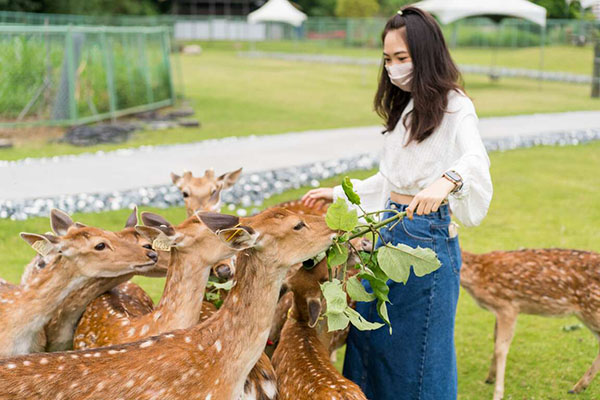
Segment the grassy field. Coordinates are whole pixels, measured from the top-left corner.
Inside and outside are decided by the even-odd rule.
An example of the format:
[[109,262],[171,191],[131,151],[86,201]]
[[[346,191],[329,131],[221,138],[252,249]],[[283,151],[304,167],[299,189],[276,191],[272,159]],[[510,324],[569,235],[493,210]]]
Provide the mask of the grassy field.
[[[202,128],[182,128],[163,131],[146,131],[135,134],[132,140],[124,144],[103,145],[82,148],[64,144],[48,143],[46,136],[25,135],[20,140],[17,134],[14,149],[0,149],[0,159],[6,160],[112,150],[124,147],[194,142],[210,138],[271,134],[314,129],[336,128],[379,124],[379,120],[372,111],[372,99],[376,85],[377,68],[373,66],[363,67],[241,58],[236,55],[234,43],[208,43],[202,56],[181,56],[186,95],[198,118],[202,123]],[[467,91],[474,101],[480,117],[506,115],[600,109],[600,100],[589,98],[589,86],[518,79],[503,79],[493,83],[486,76],[466,75],[465,79]],[[591,63],[591,50],[565,47],[547,50],[547,61],[556,65],[573,65],[580,68]],[[516,49],[509,52],[501,50],[500,61],[505,52],[512,66],[537,66],[535,49]],[[460,62],[485,63],[485,58],[490,56],[489,51],[478,49],[460,49],[455,54]],[[353,53],[377,56],[375,50],[332,48],[331,52]],[[301,47],[298,51],[315,51],[318,49]],[[268,43],[260,46],[282,46],[284,44]],[[287,43],[286,48],[293,50],[293,44]]]
[[[600,251],[600,180],[596,172],[600,170],[600,142],[575,147],[542,147],[490,154],[495,192],[488,217],[480,227],[459,230],[462,248],[475,252],[526,247],[565,247]],[[508,359],[505,399],[566,399],[567,391],[588,368],[598,351],[597,341],[586,328],[567,332],[562,328],[578,323],[574,318],[554,319],[523,315],[519,317],[516,334]],[[457,318],[456,337],[459,372],[459,398],[477,400],[491,398],[493,387],[484,384],[493,347],[493,315],[477,307],[472,299],[463,291],[460,298]],[[34,254],[18,236],[19,231],[44,232],[49,229],[48,220],[43,217],[20,222],[0,220],[0,276],[14,282],[18,281],[22,268]],[[129,212],[122,211],[74,216],[76,220],[110,229],[121,229]],[[159,297],[164,283],[162,279],[136,278],[156,301]],[[600,380],[596,379],[588,390],[576,399],[600,399]],[[157,211],[175,223],[182,220],[186,213],[180,208]],[[298,197],[305,192],[306,188],[288,192],[270,199],[267,205]],[[369,176],[371,170],[350,174],[359,178]],[[322,183],[328,186],[339,182],[339,177]]]

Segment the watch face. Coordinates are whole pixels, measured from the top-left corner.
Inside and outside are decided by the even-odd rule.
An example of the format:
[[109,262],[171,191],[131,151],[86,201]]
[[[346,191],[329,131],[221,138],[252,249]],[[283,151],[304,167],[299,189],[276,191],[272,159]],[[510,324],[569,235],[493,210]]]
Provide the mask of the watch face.
[[463,180],[461,178],[456,172],[452,171],[447,171],[446,174],[449,177],[453,180],[458,182]]

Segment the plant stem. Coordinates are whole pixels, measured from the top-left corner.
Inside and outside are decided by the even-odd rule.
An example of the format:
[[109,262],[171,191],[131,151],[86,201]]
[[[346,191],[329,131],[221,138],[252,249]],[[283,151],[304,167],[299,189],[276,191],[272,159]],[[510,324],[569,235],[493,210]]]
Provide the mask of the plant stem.
[[396,220],[398,220],[402,218],[406,215],[406,212],[399,212],[394,216],[384,220],[374,225],[359,231],[349,237],[348,240],[350,240],[363,235],[366,233],[371,232],[371,229],[377,230],[382,227]]

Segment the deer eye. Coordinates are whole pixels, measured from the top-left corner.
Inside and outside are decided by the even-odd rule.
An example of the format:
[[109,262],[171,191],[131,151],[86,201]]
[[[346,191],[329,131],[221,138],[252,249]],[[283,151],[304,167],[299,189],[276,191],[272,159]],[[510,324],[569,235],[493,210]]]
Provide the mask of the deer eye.
[[105,242],[104,244],[103,242],[98,244],[93,248],[96,250],[100,251],[105,249],[106,247]]
[[293,229],[297,231],[303,229],[301,228],[305,227],[304,221],[303,223],[302,221],[300,222],[295,226],[294,227]]
[[152,250],[153,249],[151,244],[146,244],[141,247]]
[[182,193],[182,194],[184,198],[188,198],[189,197],[189,193],[185,191]]

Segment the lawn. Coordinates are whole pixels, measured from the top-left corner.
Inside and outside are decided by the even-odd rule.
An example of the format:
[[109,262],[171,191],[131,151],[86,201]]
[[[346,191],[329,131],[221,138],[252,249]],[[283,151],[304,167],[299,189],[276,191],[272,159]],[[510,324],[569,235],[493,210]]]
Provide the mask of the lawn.
[[[84,148],[55,143],[29,135],[18,141],[13,149],[0,149],[0,159],[6,160],[112,150],[124,147],[195,142],[206,139],[231,136],[262,135],[307,130],[372,125],[380,123],[377,117],[372,111],[372,99],[376,85],[377,68],[372,66],[328,65],[312,63],[238,57],[233,44],[215,44],[210,45],[198,56],[187,55],[181,57],[186,96],[202,124],[201,128],[181,128],[162,131],[146,131],[135,134],[132,140],[124,144],[101,145]],[[474,99],[480,117],[506,115],[600,109],[600,99],[591,99],[589,86],[518,79],[503,79],[493,83],[486,76],[466,75],[465,80],[468,93]],[[565,65],[587,65],[586,49],[560,47],[561,51],[555,55],[549,49],[547,59],[552,60],[559,57]],[[518,49],[505,53],[514,59],[515,66],[528,60],[534,63],[535,54],[532,49]],[[484,49],[457,50],[458,58],[478,62],[489,56]],[[372,50],[341,49],[346,51],[377,55]],[[331,52],[337,52],[341,48],[333,48]]]
[[[597,174],[600,169],[600,141],[576,147],[543,147],[491,153],[492,173],[495,190],[494,198],[487,218],[480,227],[460,229],[461,244],[466,250],[477,252],[525,247],[564,247],[600,251],[600,179]],[[598,352],[597,342],[589,331],[583,329],[567,332],[562,328],[578,323],[574,318],[556,319],[528,316],[520,316],[514,341],[508,359],[505,399],[566,399],[566,393],[587,369]],[[493,315],[477,307],[472,299],[463,291],[459,303],[456,332],[459,373],[459,398],[478,400],[492,397],[493,387],[484,384],[493,347]],[[0,220],[0,276],[15,283],[33,253],[17,235],[19,231],[45,232],[50,227],[46,218],[35,218],[25,221]],[[120,211],[74,216],[76,220],[110,229],[120,229],[127,217],[128,211]],[[156,301],[160,295],[163,279],[138,279]],[[596,379],[584,394],[578,395],[577,399],[600,399],[600,379]],[[182,220],[185,214],[181,207],[157,211],[175,223]],[[306,188],[288,192],[270,199],[267,205],[298,197]],[[350,175],[361,178],[370,175],[369,170]],[[330,186],[339,181],[339,177],[322,183]]]

